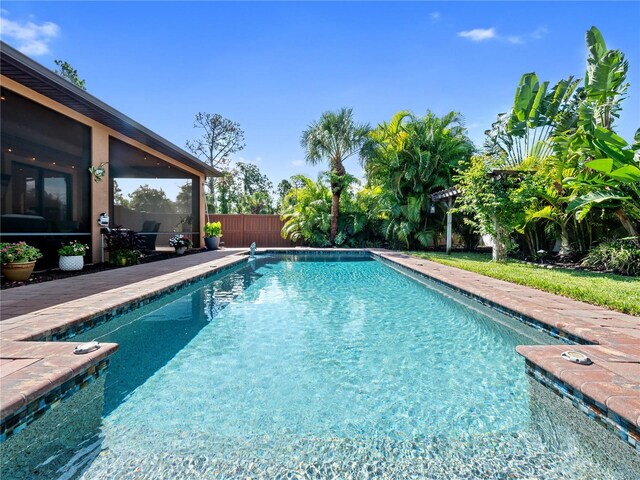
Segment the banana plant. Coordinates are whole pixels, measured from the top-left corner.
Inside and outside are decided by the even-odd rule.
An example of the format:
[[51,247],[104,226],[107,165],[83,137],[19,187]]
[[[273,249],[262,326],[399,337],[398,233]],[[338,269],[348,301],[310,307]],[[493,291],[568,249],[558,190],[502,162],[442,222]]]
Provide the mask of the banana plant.
[[552,154],[552,145],[548,140],[553,133],[567,131],[575,127],[577,116],[576,112],[579,98],[578,86],[581,81],[571,76],[560,81],[549,90],[549,81],[540,82],[535,73],[527,73],[522,76],[516,91],[513,106],[509,112],[499,114],[491,129],[486,131],[487,139],[485,146],[490,153],[504,157],[508,166],[517,167],[528,159],[541,160]]
[[584,219],[592,208],[597,207],[613,211],[630,236],[639,237],[634,223],[640,221],[640,128],[635,134],[632,146],[613,131],[613,120],[619,117],[621,102],[626,97],[628,63],[621,51],[607,49],[603,37],[594,26],[586,34],[588,54],[583,101],[578,110],[578,129],[563,141],[559,136],[557,145],[568,155],[577,155],[582,159],[583,167],[577,174],[564,179],[565,185],[574,186],[579,185],[584,193],[568,203],[567,212],[575,214],[578,220]]
[[615,118],[619,118],[621,107],[621,101],[625,98],[627,89],[629,85],[626,80],[629,64],[621,50],[608,50],[602,35],[596,27],[593,27],[586,32],[586,42],[588,51],[587,66],[584,85],[586,96],[586,101],[582,103],[580,113],[580,124],[589,130],[599,126],[611,130]]
[[629,146],[626,141],[614,133],[599,126],[594,129],[594,134],[587,146],[591,156],[599,157],[584,163],[585,169],[575,177],[565,179],[568,185],[580,185],[589,191],[585,194],[578,197],[568,204],[567,212],[575,213],[578,220],[584,219],[591,209],[597,206],[601,208],[612,210],[630,236],[639,237],[634,222],[640,221],[640,129],[636,132],[634,145]]

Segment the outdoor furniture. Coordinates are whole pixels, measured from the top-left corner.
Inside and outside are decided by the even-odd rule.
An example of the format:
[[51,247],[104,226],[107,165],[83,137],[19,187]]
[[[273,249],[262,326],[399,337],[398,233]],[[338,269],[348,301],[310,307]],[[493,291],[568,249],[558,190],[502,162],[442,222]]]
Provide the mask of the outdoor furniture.
[[150,251],[154,251],[156,247],[157,231],[158,233],[161,223],[152,220],[148,220],[143,222],[142,228],[142,232],[140,236],[144,237],[145,245],[145,249]]

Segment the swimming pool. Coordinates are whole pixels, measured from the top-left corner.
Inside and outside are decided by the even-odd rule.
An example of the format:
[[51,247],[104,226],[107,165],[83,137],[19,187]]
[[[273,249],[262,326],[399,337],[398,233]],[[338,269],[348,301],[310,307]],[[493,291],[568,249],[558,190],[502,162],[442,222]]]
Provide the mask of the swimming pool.
[[[65,412],[42,426],[31,425],[29,436],[16,435],[14,452],[34,451],[32,459],[10,452],[3,460],[3,477],[32,478],[271,478],[288,475],[304,477],[477,478],[508,476],[512,478],[625,478],[638,467],[634,452],[536,384],[526,377],[523,360],[514,352],[515,345],[553,342],[549,336],[435,285],[418,281],[366,255],[294,256],[264,256],[100,326],[73,341],[96,339],[120,344],[105,379],[70,399]],[[45,442],[43,430],[56,433]]]

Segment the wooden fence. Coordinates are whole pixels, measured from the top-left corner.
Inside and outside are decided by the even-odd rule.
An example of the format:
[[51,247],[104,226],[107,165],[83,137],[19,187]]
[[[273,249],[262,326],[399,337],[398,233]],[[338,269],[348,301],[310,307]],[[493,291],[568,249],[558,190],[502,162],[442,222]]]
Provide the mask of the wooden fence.
[[220,221],[222,226],[222,241],[225,247],[249,247],[253,241],[259,247],[290,247],[295,246],[294,242],[282,238],[281,231],[284,222],[280,219],[279,215],[235,214],[210,214],[208,218],[210,222],[215,222]]

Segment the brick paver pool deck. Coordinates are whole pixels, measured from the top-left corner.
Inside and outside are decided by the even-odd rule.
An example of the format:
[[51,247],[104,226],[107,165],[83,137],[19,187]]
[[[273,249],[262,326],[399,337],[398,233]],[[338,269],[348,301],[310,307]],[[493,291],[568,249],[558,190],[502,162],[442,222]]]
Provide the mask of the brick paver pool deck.
[[[5,290],[1,292],[0,329],[0,418],[4,419],[78,375],[87,373],[117,349],[116,344],[104,344],[100,350],[86,355],[73,355],[75,344],[37,341],[51,338],[73,325],[81,323],[143,298],[150,298],[164,291],[245,259],[246,249],[230,249],[193,255],[131,267]],[[370,248],[372,253],[389,261],[465,292],[487,303],[506,309],[513,315],[525,317],[590,345],[562,346],[521,346],[516,350],[527,359],[527,365],[539,369],[553,378],[557,378],[589,399],[606,415],[618,415],[637,431],[640,426],[640,318],[609,310],[577,301],[395,252]],[[590,366],[573,364],[561,358],[560,353],[569,349],[584,352],[594,361]],[[285,251],[291,249],[267,249],[271,251]],[[295,252],[305,252],[302,247]]]

